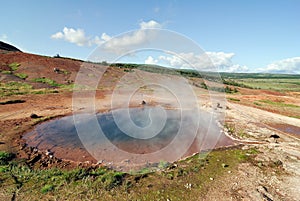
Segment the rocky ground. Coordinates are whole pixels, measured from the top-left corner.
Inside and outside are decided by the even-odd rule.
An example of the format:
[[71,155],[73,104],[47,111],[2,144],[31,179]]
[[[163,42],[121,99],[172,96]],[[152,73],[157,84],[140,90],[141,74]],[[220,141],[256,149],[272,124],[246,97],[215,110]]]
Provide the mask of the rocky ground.
[[[268,123],[281,124],[300,125],[300,121],[296,119],[241,105],[235,104],[228,104],[229,109],[226,112],[228,118],[237,131],[231,135],[246,141],[256,141],[261,143],[255,144],[250,144],[243,147],[244,150],[254,146],[260,152],[252,163],[246,163],[238,165],[238,171],[234,174],[228,174],[223,180],[213,184],[206,197],[209,200],[299,200],[300,194],[299,188],[300,174],[300,138],[287,133],[284,133],[269,126]],[[243,136],[237,132],[242,132]]]

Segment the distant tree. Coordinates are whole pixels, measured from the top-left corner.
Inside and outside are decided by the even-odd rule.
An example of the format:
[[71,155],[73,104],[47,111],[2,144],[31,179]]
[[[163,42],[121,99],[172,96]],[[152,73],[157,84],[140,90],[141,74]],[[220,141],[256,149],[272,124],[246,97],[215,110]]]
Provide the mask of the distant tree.
[[105,66],[109,65],[108,64],[108,62],[106,61],[102,61],[101,64]]
[[57,54],[53,57],[56,58],[60,58],[60,56],[61,55]]

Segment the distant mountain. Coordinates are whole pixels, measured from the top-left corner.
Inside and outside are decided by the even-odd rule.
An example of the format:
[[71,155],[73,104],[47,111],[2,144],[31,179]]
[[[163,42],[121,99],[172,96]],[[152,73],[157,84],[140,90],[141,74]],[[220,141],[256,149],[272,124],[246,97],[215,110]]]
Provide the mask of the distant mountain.
[[16,51],[20,52],[22,51],[17,48],[9,44],[5,43],[1,41],[0,42],[0,50],[12,51],[16,52]]

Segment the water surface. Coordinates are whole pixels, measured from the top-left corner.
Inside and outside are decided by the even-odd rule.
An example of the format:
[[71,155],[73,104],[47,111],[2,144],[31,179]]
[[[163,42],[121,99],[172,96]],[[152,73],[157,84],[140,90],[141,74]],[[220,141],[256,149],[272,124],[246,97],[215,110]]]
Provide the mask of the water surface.
[[202,150],[211,149],[218,147],[233,145],[234,141],[229,138],[222,133],[216,123],[215,119],[208,113],[202,112],[197,116],[194,110],[188,110],[184,111],[176,110],[161,110],[161,108],[151,107],[146,107],[142,108],[118,109],[107,113],[91,114],[78,114],[74,116],[68,116],[48,121],[36,126],[34,130],[24,135],[28,145],[35,147],[41,150],[51,150],[57,157],[77,161],[91,161],[93,162],[102,161],[106,163],[122,165],[134,165],[138,164],[158,162],[163,160],[171,162],[183,157]]

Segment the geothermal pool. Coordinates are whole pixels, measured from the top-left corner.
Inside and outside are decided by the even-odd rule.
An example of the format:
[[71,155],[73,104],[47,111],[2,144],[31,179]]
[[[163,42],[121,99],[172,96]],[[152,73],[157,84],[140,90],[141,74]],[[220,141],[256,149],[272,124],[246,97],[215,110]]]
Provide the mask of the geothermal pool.
[[39,124],[31,131],[23,136],[29,146],[36,147],[40,150],[50,150],[56,157],[81,162],[90,161],[94,163],[101,161],[105,164],[114,164],[118,166],[136,166],[147,163],[155,163],[161,161],[167,161],[171,162],[200,151],[227,146],[234,145],[235,142],[222,133],[213,116],[209,113],[202,111],[196,116],[195,110],[168,110],[158,107],[143,107],[137,108],[116,109],[106,113],[90,114],[76,114],[71,116],[67,116]]

